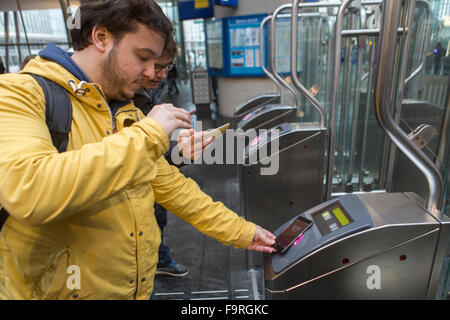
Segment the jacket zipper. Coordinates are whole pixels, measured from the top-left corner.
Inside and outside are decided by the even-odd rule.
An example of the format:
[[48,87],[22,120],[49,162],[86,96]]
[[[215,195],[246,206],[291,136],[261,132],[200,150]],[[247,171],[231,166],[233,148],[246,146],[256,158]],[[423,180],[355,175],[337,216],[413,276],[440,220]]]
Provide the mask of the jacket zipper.
[[87,84],[93,86],[100,96],[102,100],[105,104],[109,112],[110,116],[112,129],[113,133],[117,133],[117,129],[114,116],[110,107],[102,93],[100,91],[95,84],[89,83],[85,81],[78,82],[78,86],[76,85],[76,81],[72,80],[69,80],[68,84],[71,86],[74,92],[77,96],[84,96],[89,89],[84,89],[82,88],[84,84]]
[[99,94],[102,100],[105,104],[107,108],[110,115],[111,122],[112,128],[112,132],[115,133],[117,132],[117,126],[116,128],[115,118],[110,107],[102,93],[99,91],[95,85],[92,85]]
[[[110,107],[105,98],[98,88],[95,85],[91,84],[93,86],[100,96],[102,100],[105,104],[107,108],[110,115],[112,129],[113,133],[117,133],[117,127],[115,122],[115,118]],[[133,295],[133,299],[136,300],[137,292],[138,292],[139,280],[139,272],[137,271],[135,282],[135,289]],[[136,251],[137,267],[139,268],[138,254]],[[131,202],[129,196],[125,193],[127,198],[129,202]],[[136,250],[138,250],[138,248],[136,245]],[[135,220],[134,216],[132,220]],[[133,211],[135,210],[132,207]]]

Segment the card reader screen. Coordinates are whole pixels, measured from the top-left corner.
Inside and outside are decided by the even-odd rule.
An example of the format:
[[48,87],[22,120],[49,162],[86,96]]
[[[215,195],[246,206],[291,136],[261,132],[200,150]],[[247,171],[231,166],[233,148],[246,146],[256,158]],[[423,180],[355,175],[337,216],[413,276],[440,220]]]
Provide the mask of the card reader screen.
[[317,226],[319,230],[323,236],[335,231],[353,222],[353,220],[349,214],[345,212],[345,210],[337,203],[332,206],[328,208],[316,213],[312,215],[313,219]]
[[335,216],[338,220],[342,227],[350,223],[349,219],[346,216],[341,209],[342,208],[336,208],[332,210]]

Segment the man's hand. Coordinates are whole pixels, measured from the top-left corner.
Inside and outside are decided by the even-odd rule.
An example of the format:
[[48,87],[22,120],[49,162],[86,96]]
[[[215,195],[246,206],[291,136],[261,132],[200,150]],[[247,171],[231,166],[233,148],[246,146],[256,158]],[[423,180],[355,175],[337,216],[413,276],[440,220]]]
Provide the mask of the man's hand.
[[195,160],[199,158],[206,147],[210,145],[214,141],[213,137],[207,139],[203,139],[207,131],[195,132],[193,128],[189,130],[181,130],[179,134],[178,141],[177,141],[180,154],[184,157],[188,159]]
[[272,253],[276,251],[276,250],[273,246],[275,243],[275,238],[276,238],[273,234],[257,225],[256,227],[256,231],[253,239],[250,245],[247,249],[250,250],[262,252]]
[[181,108],[178,108],[170,104],[155,105],[147,115],[147,117],[155,119],[164,129],[170,140],[170,138],[173,132],[174,131],[179,128],[188,129],[192,128],[191,120],[191,116],[189,112]]

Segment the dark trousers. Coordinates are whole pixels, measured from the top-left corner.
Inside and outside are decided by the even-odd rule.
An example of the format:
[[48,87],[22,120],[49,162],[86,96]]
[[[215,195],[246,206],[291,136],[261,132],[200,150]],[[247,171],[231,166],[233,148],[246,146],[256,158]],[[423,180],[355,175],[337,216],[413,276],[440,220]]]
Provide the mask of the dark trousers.
[[439,59],[435,58],[434,65],[434,74],[438,74],[440,71],[441,60],[442,59],[438,58]]
[[164,239],[163,235],[164,233],[164,229],[167,224],[167,210],[161,206],[159,204],[155,203],[155,216],[159,227],[161,231],[161,243],[158,251],[158,255],[159,259],[158,262],[157,267],[164,267],[169,265],[173,262],[170,256],[170,248],[164,244]]

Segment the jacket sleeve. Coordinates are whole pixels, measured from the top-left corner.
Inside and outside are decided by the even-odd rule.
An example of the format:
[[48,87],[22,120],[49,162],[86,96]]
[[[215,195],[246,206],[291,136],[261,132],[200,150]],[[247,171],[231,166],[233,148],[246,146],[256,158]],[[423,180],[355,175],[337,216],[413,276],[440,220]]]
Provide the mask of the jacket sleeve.
[[42,224],[66,217],[104,200],[121,191],[134,185],[149,181],[157,175],[156,161],[168,150],[169,141],[164,129],[154,120],[147,118],[113,135],[103,138],[100,142],[83,145],[82,149],[59,153],[53,145],[45,120],[45,104],[42,90],[35,82],[18,75],[7,75],[0,78],[0,202],[11,215],[24,223],[33,224]]
[[182,162],[179,164],[175,164],[172,160],[172,153],[174,148],[177,147],[178,143],[177,141],[170,141],[169,151],[167,152],[166,153],[164,156],[169,164],[174,166],[178,168],[185,166],[185,164],[186,163]]
[[222,202],[213,202],[210,196],[201,191],[198,185],[192,179],[184,177],[177,168],[168,164],[163,156],[158,161],[158,175],[151,181],[155,196],[155,201],[163,206],[168,210],[181,218],[195,227],[200,231],[208,236],[214,238],[225,245],[233,245],[238,248],[247,248],[253,239],[256,229],[256,225],[245,220],[230,210]]

